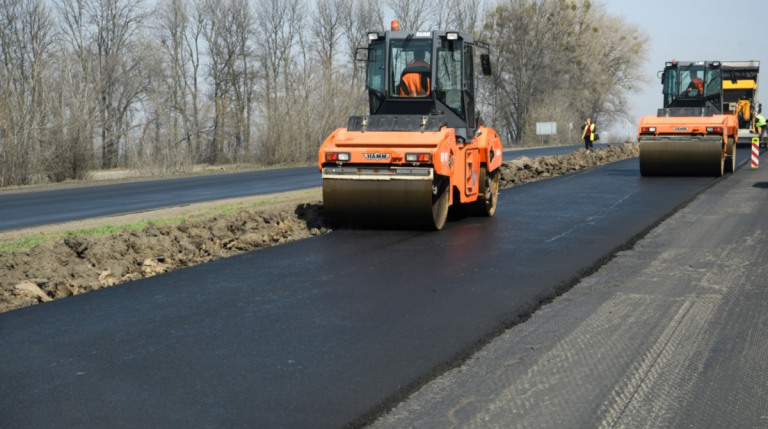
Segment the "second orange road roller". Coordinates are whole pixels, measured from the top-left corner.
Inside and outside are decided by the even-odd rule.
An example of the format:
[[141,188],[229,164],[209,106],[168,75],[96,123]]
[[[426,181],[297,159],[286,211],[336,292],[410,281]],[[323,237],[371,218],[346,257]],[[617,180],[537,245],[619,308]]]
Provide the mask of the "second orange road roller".
[[[739,79],[750,79],[756,83],[759,62],[729,62],[711,61],[679,62],[674,60],[666,63],[661,78],[663,89],[663,107],[654,115],[641,118],[638,129],[640,171],[642,176],[721,176],[725,173],[732,173],[736,167],[736,144],[738,140],[740,126],[737,104],[728,98],[725,89],[735,86]],[[750,110],[755,103],[756,90],[749,100]]]
[[335,130],[320,147],[318,160],[323,182],[323,201],[326,218],[333,225],[360,227],[398,227],[440,230],[444,227],[450,206],[463,206],[467,212],[491,217],[496,210],[502,154],[502,144],[496,132],[480,123],[475,105],[475,55],[479,54],[479,63],[484,75],[491,74],[489,58],[486,44],[474,40],[471,34],[448,31],[399,31],[394,21],[392,31],[368,32],[368,47],[358,49],[358,58],[367,64],[366,83],[369,101],[369,115],[349,117],[347,127]]

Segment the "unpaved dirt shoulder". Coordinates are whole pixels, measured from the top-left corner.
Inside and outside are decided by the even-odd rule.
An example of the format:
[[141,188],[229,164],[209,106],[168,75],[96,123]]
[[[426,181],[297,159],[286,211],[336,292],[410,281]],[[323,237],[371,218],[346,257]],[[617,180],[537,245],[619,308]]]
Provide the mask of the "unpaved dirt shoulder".
[[107,216],[13,230],[0,232],[0,242],[8,241],[42,234],[53,235],[73,231],[110,226],[131,224],[143,221],[155,221],[159,219],[200,218],[211,217],[211,213],[225,209],[230,212],[235,212],[250,206],[265,208],[281,205],[289,206],[322,200],[321,187],[285,192],[273,194],[262,194],[254,196],[225,199],[195,203],[172,207],[148,210],[124,214]]
[[500,185],[501,189],[530,182],[567,174],[605,164],[639,156],[639,146],[634,143],[628,143],[621,145],[609,145],[603,148],[591,151],[580,149],[570,154],[531,158],[521,157],[506,162],[502,165]]
[[[179,223],[151,224],[139,230],[108,235],[67,237],[50,245],[33,247],[30,251],[0,253],[0,313],[102,288],[258,249],[331,232],[325,222],[319,190],[288,193],[277,196],[242,198],[228,201],[234,206],[258,200],[259,205],[241,209],[233,214],[204,215],[210,206],[221,205],[223,201],[213,202],[60,225],[47,226],[0,234],[0,240],[10,240],[33,234],[67,231],[104,225],[120,225],[140,220],[179,217],[190,218]],[[606,147],[593,151],[578,150],[572,154],[533,158],[521,157],[502,164],[500,186],[504,188],[573,172],[637,156],[639,152],[636,143]]]
[[[322,205],[316,192],[308,198],[308,191],[289,199],[265,200],[262,205],[243,209],[233,214],[219,214],[198,219],[192,218],[175,224],[149,225],[139,230],[108,235],[67,237],[50,245],[36,246],[26,252],[6,252],[0,255],[0,312],[7,311],[90,291],[242,253],[330,232],[325,225]],[[96,220],[88,225],[132,223],[138,220],[174,217],[178,215],[195,216],[205,212],[205,208],[197,206],[177,208]],[[13,232],[5,235],[19,235],[42,231],[51,232],[64,229],[73,224],[66,224]]]

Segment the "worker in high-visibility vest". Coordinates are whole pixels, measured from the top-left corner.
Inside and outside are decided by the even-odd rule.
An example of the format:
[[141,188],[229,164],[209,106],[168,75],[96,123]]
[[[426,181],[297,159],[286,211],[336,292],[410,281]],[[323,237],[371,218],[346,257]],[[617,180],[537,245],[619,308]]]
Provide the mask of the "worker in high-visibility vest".
[[430,77],[430,64],[425,61],[425,51],[414,51],[414,60],[406,66],[402,73],[400,91],[400,96],[421,97],[427,97],[430,93],[431,80]]
[[702,97],[704,93],[704,81],[700,78],[691,75],[691,80],[688,86],[685,91],[685,95],[688,97]]
[[755,129],[759,136],[762,142],[763,137],[766,135],[767,131],[766,123],[767,123],[766,119],[763,115],[759,114],[758,113],[755,117]]
[[582,137],[585,143],[585,150],[593,150],[593,143],[595,139],[595,124],[591,122],[591,118],[587,118],[585,123],[582,127],[583,132]]

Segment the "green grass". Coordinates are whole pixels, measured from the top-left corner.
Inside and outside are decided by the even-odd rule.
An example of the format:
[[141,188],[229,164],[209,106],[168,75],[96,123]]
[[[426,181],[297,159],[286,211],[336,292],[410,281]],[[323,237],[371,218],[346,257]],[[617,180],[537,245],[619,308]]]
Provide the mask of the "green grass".
[[176,218],[162,218],[149,220],[145,220],[133,223],[129,223],[118,225],[111,225],[67,231],[59,234],[62,236],[94,236],[115,234],[127,231],[139,230],[152,223],[156,225],[169,224],[178,224],[190,217],[178,217]]
[[49,243],[48,237],[42,234],[5,242],[0,242],[0,253],[26,251],[37,245],[43,245]]
[[169,224],[177,224],[187,219],[194,218],[192,217],[162,218],[142,221],[117,225],[110,225],[51,233],[41,233],[30,236],[17,239],[0,242],[0,253],[9,252],[9,253],[27,251],[37,245],[49,246],[54,243],[63,241],[67,237],[92,236],[98,236],[116,234],[122,232],[139,230],[152,223],[156,225]]

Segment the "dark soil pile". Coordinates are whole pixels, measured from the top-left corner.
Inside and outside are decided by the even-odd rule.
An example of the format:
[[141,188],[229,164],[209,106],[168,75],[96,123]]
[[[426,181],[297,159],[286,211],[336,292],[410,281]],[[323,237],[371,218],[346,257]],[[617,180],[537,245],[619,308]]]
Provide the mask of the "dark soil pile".
[[243,210],[236,214],[218,216],[210,219],[185,221],[176,225],[149,225],[141,230],[106,236],[70,237],[52,246],[36,246],[29,251],[0,254],[0,312],[6,311],[94,290],[109,286],[211,261],[241,253],[329,232],[324,223],[322,204],[316,202],[304,204],[258,210]]
[[570,173],[630,158],[640,156],[640,147],[634,143],[628,143],[620,146],[609,146],[592,151],[581,149],[566,155],[544,156],[534,158],[522,157],[505,162],[501,167],[501,180],[499,185],[502,189],[526,183]]
[[[106,236],[70,237],[51,246],[36,246],[29,251],[0,254],[0,312],[6,311],[70,296],[258,249],[329,232],[320,202],[287,204],[267,208],[243,210],[236,214],[219,216],[202,220],[188,220],[176,225],[150,225],[141,230]],[[579,150],[572,154],[529,159],[524,157],[505,162],[502,166],[501,188],[505,188],[572,172],[636,156],[640,153],[636,144],[627,144],[623,146],[611,146],[590,152]]]

